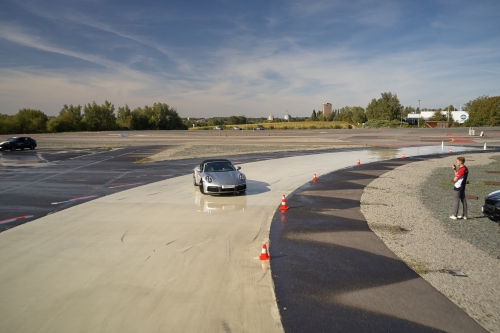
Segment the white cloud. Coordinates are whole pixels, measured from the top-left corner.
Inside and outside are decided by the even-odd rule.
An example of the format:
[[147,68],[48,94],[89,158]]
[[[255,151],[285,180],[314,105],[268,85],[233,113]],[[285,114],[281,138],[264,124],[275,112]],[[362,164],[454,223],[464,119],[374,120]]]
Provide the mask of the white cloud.
[[[58,17],[108,33],[114,38],[124,39],[134,44],[126,60],[114,60],[97,53],[92,54],[92,48],[76,51],[65,45],[52,42],[31,30],[16,25],[3,23],[0,27],[0,38],[33,49],[83,60],[96,65],[94,69],[60,68],[56,70],[32,66],[0,69],[0,113],[14,113],[22,107],[36,108],[54,116],[64,104],[102,103],[106,99],[118,106],[128,103],[131,108],[157,102],[165,102],[178,109],[182,116],[208,116],[242,114],[249,116],[264,116],[270,113],[278,115],[287,110],[293,115],[308,116],[313,108],[319,109],[324,102],[331,102],[335,108],[358,105],[365,107],[372,98],[378,98],[381,92],[390,91],[397,93],[403,104],[416,106],[420,98],[423,107],[436,108],[451,104],[462,104],[480,95],[487,94],[496,95],[500,86],[499,47],[490,41],[469,45],[449,47],[440,44],[420,45],[417,51],[410,49],[387,52],[364,49],[354,50],[345,42],[340,46],[327,43],[320,45],[308,45],[307,37],[284,33],[278,37],[271,36],[259,37],[247,32],[251,30],[243,21],[235,31],[225,31],[225,44],[198,50],[195,46],[186,45],[188,56],[184,56],[177,44],[177,49],[162,41],[157,41],[151,36],[143,37],[80,15],[69,14]],[[397,4],[386,2],[376,10],[368,4],[357,12],[356,20],[364,25],[388,27],[398,23],[402,14]],[[292,9],[310,16],[341,7],[341,2],[318,1],[306,6],[301,2],[295,2]],[[163,68],[141,50],[144,45],[165,55],[176,64],[175,69]],[[157,73],[140,71],[131,67],[136,63],[143,64],[150,61],[159,68]],[[280,16],[268,16],[268,25],[278,26],[284,18]]]

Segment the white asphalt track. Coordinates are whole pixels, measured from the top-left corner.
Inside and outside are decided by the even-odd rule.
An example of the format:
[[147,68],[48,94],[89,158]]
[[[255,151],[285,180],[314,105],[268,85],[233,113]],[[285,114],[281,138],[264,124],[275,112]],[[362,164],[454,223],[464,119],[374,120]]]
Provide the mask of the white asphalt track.
[[247,175],[249,188],[246,196],[222,197],[203,197],[193,185],[191,175],[161,181],[94,200],[0,233],[0,332],[230,332],[282,332],[270,274],[256,258],[260,254],[262,243],[268,240],[270,222],[283,194],[288,194],[311,179],[314,173],[321,175],[339,169],[355,165],[359,158],[364,163],[397,157],[403,152],[408,156],[441,152],[441,146],[393,150],[341,152],[292,157],[244,164],[241,171]]

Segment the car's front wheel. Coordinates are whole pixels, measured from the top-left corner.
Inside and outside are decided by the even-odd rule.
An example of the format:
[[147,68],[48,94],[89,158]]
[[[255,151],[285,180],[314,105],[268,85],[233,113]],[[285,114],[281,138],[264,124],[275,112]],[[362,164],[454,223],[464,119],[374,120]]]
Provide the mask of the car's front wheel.
[[10,149],[11,151],[15,151],[16,150],[15,146],[11,146]]
[[205,194],[203,183],[201,180],[199,185],[200,193]]

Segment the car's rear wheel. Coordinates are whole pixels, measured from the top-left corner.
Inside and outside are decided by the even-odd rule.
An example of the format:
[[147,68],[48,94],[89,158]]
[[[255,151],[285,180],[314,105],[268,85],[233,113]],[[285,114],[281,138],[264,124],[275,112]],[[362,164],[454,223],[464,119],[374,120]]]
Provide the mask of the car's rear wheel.
[[32,144],[31,146],[30,144],[30,150],[34,150],[35,148],[36,147]]
[[11,151],[15,151],[16,150],[15,146],[11,146],[10,149]]
[[19,148],[22,150],[24,150],[24,147]]

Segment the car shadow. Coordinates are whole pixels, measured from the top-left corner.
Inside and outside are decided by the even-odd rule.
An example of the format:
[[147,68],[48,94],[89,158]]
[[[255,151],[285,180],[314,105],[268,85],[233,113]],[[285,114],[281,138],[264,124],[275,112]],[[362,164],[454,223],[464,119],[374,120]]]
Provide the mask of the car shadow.
[[255,180],[248,180],[247,178],[247,187],[246,194],[247,196],[251,195],[255,195],[263,193],[268,192],[270,191],[269,186],[270,184],[266,182],[263,182]]

